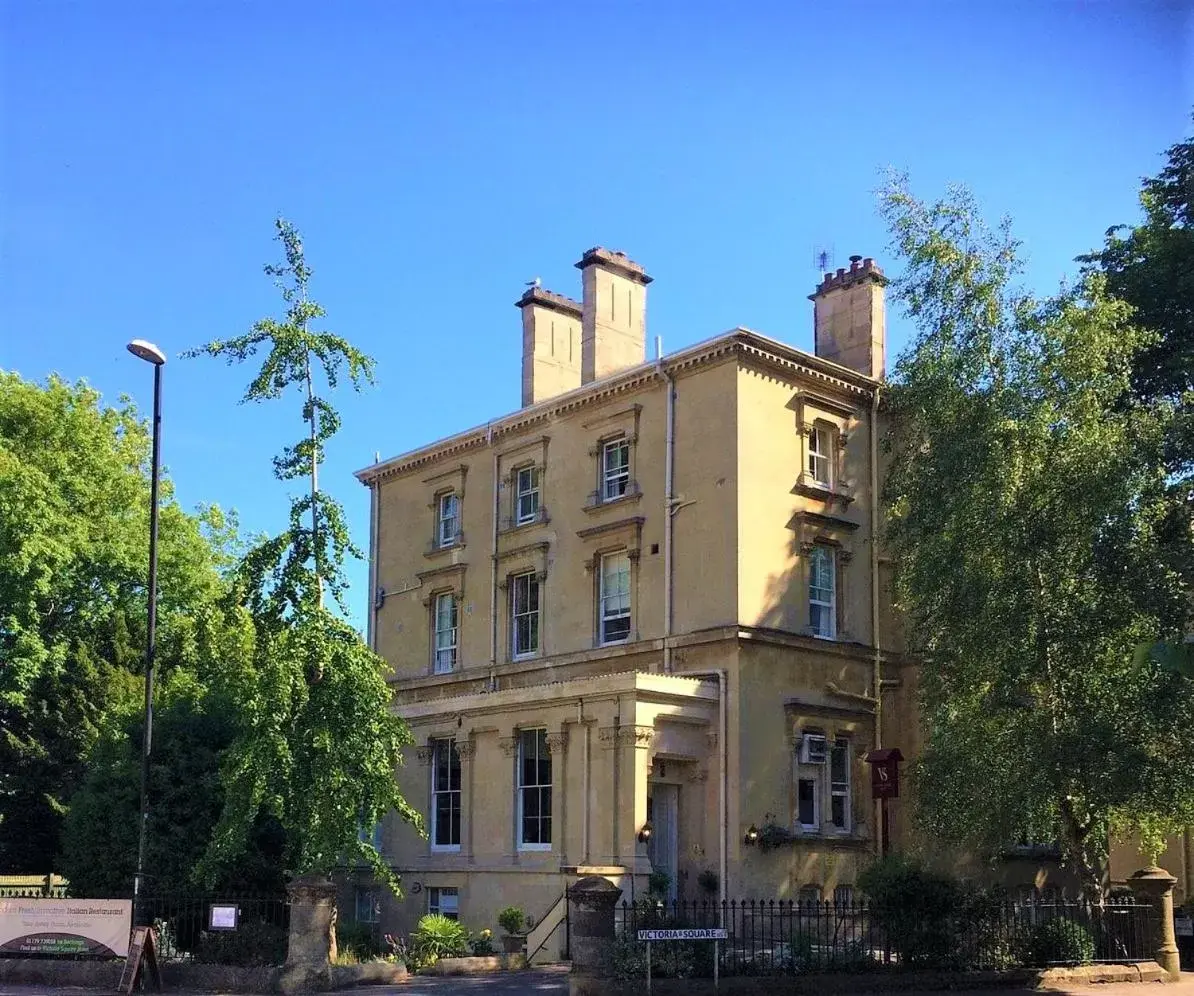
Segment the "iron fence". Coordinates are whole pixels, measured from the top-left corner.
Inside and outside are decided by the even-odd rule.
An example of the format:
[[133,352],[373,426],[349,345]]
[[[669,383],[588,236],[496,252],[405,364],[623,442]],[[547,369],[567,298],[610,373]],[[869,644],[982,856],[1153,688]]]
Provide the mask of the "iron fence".
[[[977,896],[951,909],[914,913],[862,904],[806,903],[787,901],[643,901],[622,904],[616,915],[617,939],[612,957],[625,963],[619,968],[630,975],[645,956],[644,945],[637,941],[637,929],[725,927],[729,939],[718,944],[719,972],[725,975],[787,975],[807,973],[913,969],[964,970],[1001,969],[1095,962],[1126,962],[1152,959],[1153,908],[1130,901],[1117,901],[1100,906],[1076,902],[1026,903]],[[712,976],[714,945],[708,942],[652,942],[653,971],[660,976]]]
[[[144,897],[135,901],[134,920],[139,923],[151,923],[155,926],[159,943],[159,958],[164,961],[188,961],[216,964],[249,965],[281,965],[286,959],[290,909],[287,898],[274,896],[188,896]],[[211,906],[232,907],[237,909],[235,930],[212,929]]]

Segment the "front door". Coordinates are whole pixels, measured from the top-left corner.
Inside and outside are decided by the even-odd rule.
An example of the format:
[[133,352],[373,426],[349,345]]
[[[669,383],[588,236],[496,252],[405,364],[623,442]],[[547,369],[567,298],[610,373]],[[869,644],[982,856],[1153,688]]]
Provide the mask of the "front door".
[[675,900],[677,895],[678,821],[678,785],[654,783],[648,786],[648,818],[654,829],[648,844],[648,854],[653,870],[665,872],[669,878],[667,897],[669,901]]

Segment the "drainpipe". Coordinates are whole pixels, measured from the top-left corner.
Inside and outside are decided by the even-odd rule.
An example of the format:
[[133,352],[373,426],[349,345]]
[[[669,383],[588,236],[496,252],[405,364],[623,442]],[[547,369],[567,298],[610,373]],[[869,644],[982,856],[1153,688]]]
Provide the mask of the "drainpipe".
[[718,681],[719,697],[719,726],[718,741],[719,765],[719,924],[725,908],[728,867],[728,798],[727,793],[728,757],[727,674],[726,669],[708,669],[704,670],[687,670],[682,673],[687,677],[716,677]]
[[[495,449],[492,461],[492,524],[491,545],[490,634],[489,672],[488,685],[490,691],[497,691],[496,664],[497,660],[498,566],[498,543],[500,512],[499,479],[499,457]],[[487,446],[493,449],[493,425],[491,421],[487,425]]]
[[[882,668],[879,603],[879,556],[878,552],[879,512],[878,483],[878,412],[881,392],[877,386],[873,391],[869,427],[870,550],[870,572],[872,639],[873,651],[874,749],[881,749],[883,742],[882,711]],[[873,802],[873,818],[875,853],[879,855],[881,826],[881,802],[877,800]]]
[[377,653],[377,626],[378,604],[377,592],[378,586],[377,551],[379,527],[380,482],[375,480],[370,484],[370,521],[369,574],[368,645],[373,652]]
[[673,670],[670,640],[673,626],[673,543],[674,515],[677,510],[674,492],[675,381],[663,365],[661,349],[661,337],[656,338],[657,367],[666,384],[666,396],[664,528],[663,657],[663,671],[668,674]]

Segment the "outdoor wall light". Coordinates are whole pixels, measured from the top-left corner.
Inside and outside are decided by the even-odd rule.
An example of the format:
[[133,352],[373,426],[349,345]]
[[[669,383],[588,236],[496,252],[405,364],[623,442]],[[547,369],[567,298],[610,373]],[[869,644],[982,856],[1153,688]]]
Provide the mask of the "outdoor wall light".
[[647,820],[643,825],[638,834],[638,838],[639,842],[648,843],[653,833],[653,826],[651,822]]
[[751,846],[757,844],[760,836],[760,832],[756,825],[752,823],[747,830],[743,840],[744,844]]

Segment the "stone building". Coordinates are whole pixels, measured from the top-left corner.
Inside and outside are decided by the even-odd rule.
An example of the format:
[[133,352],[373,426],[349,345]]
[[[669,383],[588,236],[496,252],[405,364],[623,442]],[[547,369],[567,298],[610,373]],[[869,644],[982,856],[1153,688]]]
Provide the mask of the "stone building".
[[[899,630],[887,596],[889,566],[876,546],[879,396],[884,374],[884,275],[872,260],[857,258],[822,281],[813,295],[815,355],[741,327],[651,362],[647,359],[646,270],[622,254],[595,247],[580,258],[581,301],[534,286],[517,303],[522,320],[522,408],[485,424],[367,468],[356,475],[372,492],[370,640],[393,669],[395,704],[418,740],[399,775],[404,795],[428,814],[428,840],[398,825],[382,828],[382,849],[404,879],[405,898],[372,901],[363,882],[359,906],[391,930],[406,930],[427,910],[453,913],[475,928],[494,925],[496,910],[513,902],[540,919],[579,875],[602,874],[637,895],[652,870],[665,872],[672,896],[846,898],[878,845],[865,753],[882,744],[914,751],[914,672],[902,665]],[[772,849],[747,842],[749,828],[783,827],[793,841]],[[905,833],[900,804],[891,820],[893,840]]]

